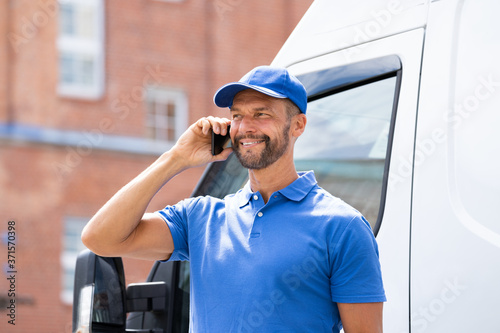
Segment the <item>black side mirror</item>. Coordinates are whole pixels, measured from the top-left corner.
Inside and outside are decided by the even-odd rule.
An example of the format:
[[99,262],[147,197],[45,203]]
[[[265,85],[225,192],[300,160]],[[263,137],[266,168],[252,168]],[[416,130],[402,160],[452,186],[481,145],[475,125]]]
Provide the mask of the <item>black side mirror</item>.
[[100,257],[88,250],[80,252],[77,260],[75,274],[74,296],[73,307],[73,333],[102,332],[125,332],[126,318],[125,299],[126,301],[124,270],[121,258],[110,258]]
[[[171,324],[168,320],[173,310],[168,303],[173,300],[168,296],[171,292],[166,282],[160,281],[131,284],[126,290],[123,264],[121,258],[100,257],[88,250],[84,250],[78,255],[75,272],[72,331],[74,333],[95,333],[114,332],[118,333],[133,332],[168,332],[167,325]],[[143,315],[140,323],[134,322],[127,323],[127,312]],[[127,329],[127,326],[140,326]]]

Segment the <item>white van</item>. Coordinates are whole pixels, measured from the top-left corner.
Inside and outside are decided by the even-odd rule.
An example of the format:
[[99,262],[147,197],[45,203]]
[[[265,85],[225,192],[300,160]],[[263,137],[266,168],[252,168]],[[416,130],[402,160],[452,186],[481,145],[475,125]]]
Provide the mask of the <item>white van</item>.
[[[416,332],[500,332],[500,218],[496,216],[496,206],[500,204],[500,133],[500,77],[500,0],[357,0],[345,1],[317,0],[312,5],[274,60],[273,65],[286,67],[305,84],[309,97],[307,130],[296,144],[296,163],[298,170],[314,169],[320,185],[360,210],[371,223],[378,242],[385,286],[388,300],[384,307],[384,331],[389,333]],[[187,332],[189,307],[189,263],[155,263],[146,283],[125,288],[121,260],[117,258],[101,258],[87,252],[78,260],[75,282],[74,328],[93,327],[93,333],[112,328],[116,331],[155,332]],[[247,173],[233,156],[226,161],[208,166],[193,195],[209,194],[220,197],[237,190],[246,182]],[[106,299],[106,307],[97,301],[103,294]]]

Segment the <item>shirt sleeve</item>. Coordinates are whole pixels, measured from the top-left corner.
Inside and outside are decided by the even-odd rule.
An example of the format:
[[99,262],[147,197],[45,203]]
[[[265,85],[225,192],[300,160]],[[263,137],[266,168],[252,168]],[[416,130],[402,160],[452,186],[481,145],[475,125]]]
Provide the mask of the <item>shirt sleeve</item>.
[[167,261],[178,261],[189,260],[188,231],[187,215],[186,210],[191,199],[186,199],[173,206],[168,206],[161,210],[156,212],[166,223],[170,230],[174,244],[174,250],[171,256]]
[[358,303],[381,302],[386,301],[385,293],[383,285],[379,260],[378,247],[369,223],[360,215],[353,218],[347,225],[339,238],[336,242],[330,245],[330,253],[332,273],[330,281],[332,300],[339,303]]

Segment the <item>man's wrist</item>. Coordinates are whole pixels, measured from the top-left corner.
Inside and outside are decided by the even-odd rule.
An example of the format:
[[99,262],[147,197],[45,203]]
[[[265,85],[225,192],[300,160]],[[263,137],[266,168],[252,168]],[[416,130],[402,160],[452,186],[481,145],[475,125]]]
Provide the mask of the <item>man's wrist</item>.
[[189,166],[186,162],[187,160],[175,152],[174,148],[161,155],[157,161],[161,166],[161,168],[165,168],[171,172],[167,173],[173,173],[172,176],[181,172],[189,168]]

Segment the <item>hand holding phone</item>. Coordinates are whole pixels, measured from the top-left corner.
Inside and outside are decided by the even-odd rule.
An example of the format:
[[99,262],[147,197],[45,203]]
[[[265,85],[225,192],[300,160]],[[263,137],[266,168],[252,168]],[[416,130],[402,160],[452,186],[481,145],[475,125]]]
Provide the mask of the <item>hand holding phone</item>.
[[215,134],[212,130],[212,140],[211,145],[212,155],[216,155],[220,154],[223,150],[225,148],[229,146],[230,138],[230,126],[228,126],[227,129],[227,134],[225,135]]

